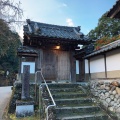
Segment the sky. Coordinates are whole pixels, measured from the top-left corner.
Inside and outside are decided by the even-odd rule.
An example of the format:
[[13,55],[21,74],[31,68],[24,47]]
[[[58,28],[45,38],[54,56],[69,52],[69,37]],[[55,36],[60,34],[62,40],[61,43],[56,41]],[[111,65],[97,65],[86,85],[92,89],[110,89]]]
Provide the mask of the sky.
[[[117,0],[14,0],[16,1],[20,1],[21,3],[21,8],[23,9],[24,15],[22,19],[24,21],[26,21],[26,19],[31,19],[29,20],[45,23],[58,25],[67,26],[81,26],[81,33],[82,31],[85,35],[90,32],[89,31],[93,29],[97,26],[98,20],[105,12],[110,10],[110,8],[112,8],[116,1]],[[23,27],[20,27],[22,28],[18,31],[21,37],[23,36]]]

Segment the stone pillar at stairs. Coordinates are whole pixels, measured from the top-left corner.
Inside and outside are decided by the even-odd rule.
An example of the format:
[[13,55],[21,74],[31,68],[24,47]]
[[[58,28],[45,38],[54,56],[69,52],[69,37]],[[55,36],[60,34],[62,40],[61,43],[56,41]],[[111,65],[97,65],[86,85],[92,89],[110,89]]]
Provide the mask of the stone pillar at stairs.
[[24,65],[23,68],[23,72],[22,87],[22,91],[21,100],[17,100],[16,103],[16,117],[23,117],[30,116],[34,114],[34,100],[33,102],[30,98],[30,88],[29,84],[30,76],[30,65]]
[[29,91],[30,93],[29,89],[29,85],[30,73],[30,65],[24,65],[23,68],[23,74],[22,87],[22,94],[21,99],[24,100],[25,99],[26,100],[30,98],[30,97],[29,93],[30,95]]

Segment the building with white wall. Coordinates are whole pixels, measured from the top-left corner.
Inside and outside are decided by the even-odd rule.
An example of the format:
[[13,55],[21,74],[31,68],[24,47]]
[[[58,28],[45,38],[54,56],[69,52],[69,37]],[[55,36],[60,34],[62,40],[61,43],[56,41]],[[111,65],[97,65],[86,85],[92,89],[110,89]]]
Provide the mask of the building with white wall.
[[102,47],[100,49],[93,52],[84,57],[85,59],[85,76],[86,80],[88,79],[105,78],[120,78],[120,40],[116,40],[118,41],[113,42]]

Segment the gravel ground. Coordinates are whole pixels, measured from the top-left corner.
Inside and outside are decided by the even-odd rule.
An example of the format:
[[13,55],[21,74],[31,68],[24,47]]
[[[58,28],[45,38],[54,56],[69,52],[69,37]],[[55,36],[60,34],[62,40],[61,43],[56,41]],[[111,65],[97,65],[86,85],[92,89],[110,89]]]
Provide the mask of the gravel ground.
[[5,108],[7,105],[10,99],[10,97],[12,93],[11,86],[7,86],[9,87],[0,87],[0,120],[4,120],[2,118]]

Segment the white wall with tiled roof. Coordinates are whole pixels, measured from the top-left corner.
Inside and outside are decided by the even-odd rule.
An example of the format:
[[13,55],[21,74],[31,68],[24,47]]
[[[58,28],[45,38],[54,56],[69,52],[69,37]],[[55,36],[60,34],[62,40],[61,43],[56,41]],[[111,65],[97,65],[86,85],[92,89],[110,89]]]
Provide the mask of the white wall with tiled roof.
[[[106,69],[107,73],[106,74],[107,74],[107,78],[120,78],[120,48],[116,49],[112,49],[114,50],[110,51],[103,54],[106,54]],[[106,77],[105,73],[105,62],[104,55],[97,54],[99,55],[90,58],[90,71],[91,79],[98,78],[104,78]],[[88,74],[89,73],[88,60],[86,60],[85,65],[85,74]]]

